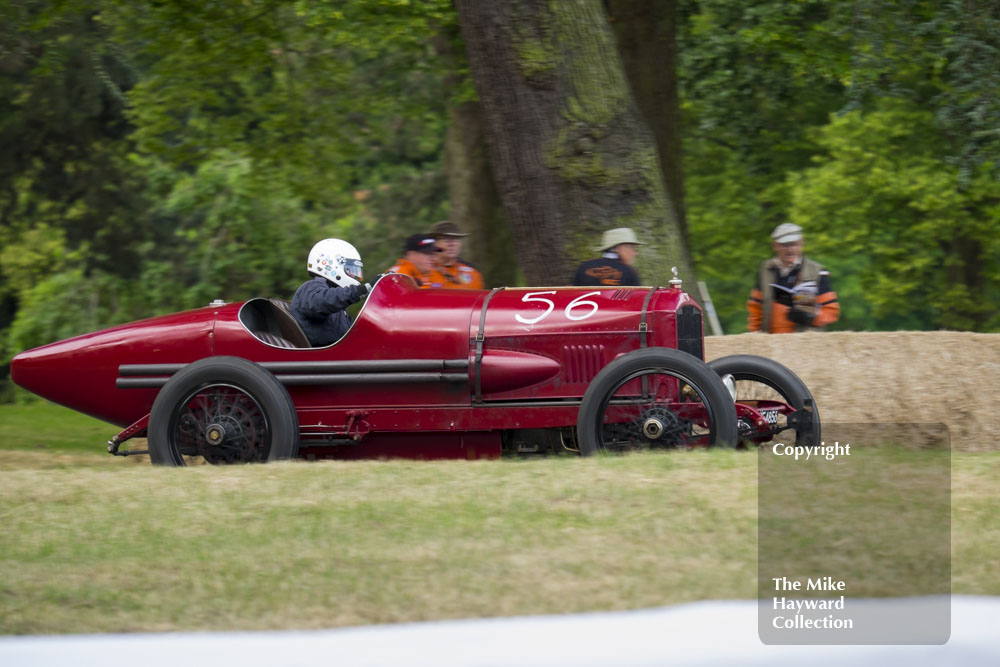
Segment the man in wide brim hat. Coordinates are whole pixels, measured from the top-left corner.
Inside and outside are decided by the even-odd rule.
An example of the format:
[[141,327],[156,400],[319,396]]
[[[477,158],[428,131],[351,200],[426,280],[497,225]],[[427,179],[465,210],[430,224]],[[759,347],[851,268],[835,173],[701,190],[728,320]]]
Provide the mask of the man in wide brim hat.
[[607,230],[603,233],[601,243],[598,249],[602,254],[599,258],[588,260],[579,266],[574,276],[573,285],[580,286],[636,286],[641,284],[638,273],[632,266],[638,255],[638,246],[646,244],[639,240],[631,228],[624,227]]
[[605,231],[602,236],[601,246],[597,249],[602,252],[606,252],[610,251],[617,252],[617,248],[622,245],[631,246],[631,250],[637,250],[635,246],[647,244],[639,241],[634,231],[631,228],[625,227]]
[[482,274],[477,268],[464,260],[459,255],[463,240],[468,234],[462,232],[458,226],[453,222],[447,220],[436,223],[428,233],[443,251],[436,258],[436,270],[442,279],[442,287],[460,289],[484,289],[484,280]]

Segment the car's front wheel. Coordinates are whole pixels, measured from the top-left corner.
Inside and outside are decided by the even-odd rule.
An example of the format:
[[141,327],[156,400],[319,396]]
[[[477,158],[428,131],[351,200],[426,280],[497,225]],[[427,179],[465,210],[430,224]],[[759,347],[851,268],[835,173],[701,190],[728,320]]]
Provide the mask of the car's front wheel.
[[[755,355],[739,354],[715,359],[708,364],[720,377],[731,376],[733,384],[734,401],[751,407],[765,417],[774,436],[790,431],[794,434],[795,444],[808,446],[821,444],[821,427],[819,411],[807,386],[792,370],[771,359]],[[774,441],[766,432],[754,438],[745,437],[755,430],[741,418],[739,425],[742,441],[750,440],[757,444],[762,445]]]
[[687,353],[668,348],[647,348],[630,352],[612,361],[594,377],[583,396],[577,422],[577,437],[580,453],[585,456],[604,451],[619,452],[639,449],[686,448],[701,446],[732,446],[736,444],[737,422],[733,401],[721,379],[701,360]]
[[212,464],[229,464],[263,462],[296,457],[298,450],[298,421],[294,405],[286,389],[270,372],[247,360],[234,357],[211,357],[186,365],[166,383],[155,400],[151,411],[148,432],[149,457],[154,464],[179,466],[202,461]]

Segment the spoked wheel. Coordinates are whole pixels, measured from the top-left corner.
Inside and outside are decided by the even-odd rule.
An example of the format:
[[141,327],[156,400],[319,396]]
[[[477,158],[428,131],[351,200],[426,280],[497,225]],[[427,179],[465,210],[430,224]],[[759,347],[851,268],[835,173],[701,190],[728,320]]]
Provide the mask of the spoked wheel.
[[[800,445],[815,445],[821,443],[821,428],[819,412],[807,387],[795,373],[776,361],[756,355],[731,355],[714,360],[707,365],[721,376],[731,375],[735,390],[741,446],[756,446],[772,444],[776,442],[793,443]],[[751,423],[754,411],[765,419],[767,425]],[[739,407],[751,407],[753,412]]]
[[238,387],[226,383],[200,388],[179,403],[172,416],[171,430],[175,437],[175,446],[182,456],[202,456],[206,462],[214,464],[260,462],[268,458],[268,424],[264,412],[253,396]]
[[699,446],[732,446],[736,441],[736,415],[732,400],[721,379],[696,357],[677,350],[666,348],[649,348],[631,352],[610,363],[594,378],[583,397],[577,423],[577,435],[581,454],[586,456],[598,452],[622,452],[647,449],[689,448]]
[[229,464],[262,462],[294,457],[298,449],[298,422],[293,403],[283,385],[269,372],[247,360],[231,357],[213,357],[190,364],[175,375],[164,387],[156,398],[151,412],[148,438],[151,461],[160,465],[186,465],[190,463]]

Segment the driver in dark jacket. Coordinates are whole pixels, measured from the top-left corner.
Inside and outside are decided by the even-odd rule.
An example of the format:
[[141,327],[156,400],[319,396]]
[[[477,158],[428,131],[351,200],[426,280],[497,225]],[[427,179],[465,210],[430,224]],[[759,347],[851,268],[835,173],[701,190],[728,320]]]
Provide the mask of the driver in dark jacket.
[[312,346],[319,347],[329,345],[339,340],[350,328],[352,321],[344,309],[364,298],[370,290],[370,285],[361,282],[363,265],[359,254],[353,245],[338,239],[324,239],[314,245],[309,254],[306,267],[314,277],[299,287],[292,299],[291,312],[302,328]]

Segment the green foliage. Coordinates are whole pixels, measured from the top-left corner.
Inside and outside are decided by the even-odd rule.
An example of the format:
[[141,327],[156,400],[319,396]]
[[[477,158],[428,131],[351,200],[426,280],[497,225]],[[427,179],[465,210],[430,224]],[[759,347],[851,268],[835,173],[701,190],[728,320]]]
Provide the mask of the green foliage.
[[125,95],[136,79],[126,57],[110,40],[105,28],[82,3],[17,2],[5,4],[0,39],[0,146],[0,232],[6,241],[39,224],[63,231],[70,247],[87,243],[86,267],[116,270],[129,267],[129,245],[121,240],[141,230],[142,182],[130,172],[126,161],[128,125],[124,117]]
[[141,269],[125,276],[88,267],[86,244],[69,251],[62,233],[43,224],[30,228],[0,253],[7,283],[21,304],[6,336],[8,354],[112,324],[159,313],[201,306],[216,298],[232,300],[258,295],[289,297],[305,277],[304,258],[314,239],[336,230],[321,230],[321,216],[291,194],[285,184],[259,181],[252,172],[250,160],[223,151],[190,175],[155,162],[136,158],[136,167],[142,169],[161,191],[161,203],[147,213],[160,230],[161,244],[154,239],[138,240],[133,249]]
[[792,220],[815,232],[808,238],[823,256],[848,261],[853,257],[866,258],[857,268],[864,295],[878,321],[887,326],[899,325],[908,313],[920,313],[922,320],[938,328],[996,330],[1000,325],[994,302],[1000,290],[1000,236],[1000,185],[985,168],[973,176],[969,189],[961,189],[959,168],[941,162],[939,156],[946,139],[937,132],[931,113],[894,105],[865,115],[855,111],[834,119],[820,132],[820,142],[829,154],[817,160],[817,165],[792,177]]
[[448,99],[469,93],[447,81],[434,39],[457,40],[450,2],[372,1],[256,4],[230,1],[205,5],[107,0],[94,4],[71,0],[55,4],[27,2],[5,6],[0,36],[0,140],[14,149],[0,154],[0,356],[4,361],[22,349],[122,321],[202,305],[215,298],[232,300],[257,295],[289,296],[304,278],[305,253],[318,238],[338,235],[356,242],[372,275],[392,264],[405,235],[447,215],[447,199],[441,156]]
[[119,286],[117,279],[104,274],[85,278],[80,269],[71,269],[47,277],[21,294],[21,304],[16,317],[8,332],[8,348],[13,352],[87,332],[112,321],[117,310]]
[[1000,325],[988,307],[997,297],[998,252],[997,177],[1000,164],[1000,74],[995,55],[1000,49],[1000,11],[994,3],[867,0],[855,3],[761,2],[750,7],[718,0],[685,3],[681,34],[686,194],[693,252],[702,277],[708,282],[727,334],[745,330],[744,304],[759,262],[770,255],[768,232],[790,218],[806,227],[807,252],[830,268],[843,312],[833,329],[957,328],[992,331]]
[[346,204],[352,186],[370,186],[368,170],[393,156],[397,161],[414,159],[440,147],[447,96],[432,39],[455,19],[448,3],[440,1],[415,3],[357,0],[350,2],[273,3],[263,6],[234,1],[197,5],[149,2],[115,2],[106,19],[117,27],[118,38],[132,46],[146,62],[142,79],[130,95],[138,145],[144,151],[158,154],[174,165],[195,166],[218,150],[235,150],[254,159],[254,168],[292,184],[296,193],[326,204]]
[[746,331],[746,302],[760,263],[770,255],[769,231],[786,220],[790,202],[784,174],[808,165],[811,156],[820,150],[808,129],[825,123],[829,113],[846,102],[842,78],[849,51],[842,5],[819,2],[759,2],[749,6],[720,0],[682,3],[679,33],[681,98],[684,127],[685,199],[692,250],[699,277],[707,283],[725,333]]
[[295,288],[307,277],[304,268],[307,250],[320,236],[320,221],[316,213],[305,211],[302,202],[294,197],[286,183],[261,181],[253,171],[251,159],[220,150],[201,164],[195,173],[167,171],[174,183],[155,210],[155,215],[174,232],[165,252],[151,250],[143,272],[143,281],[158,307],[164,309],[198,307],[218,298],[233,300],[257,295],[290,297]]
[[151,232],[145,211],[143,176],[130,168],[125,96],[135,81],[135,72],[92,10],[83,2],[26,2],[4,3],[0,27],[0,169],[0,361],[5,361],[25,345],[44,343],[68,333],[79,333],[94,323],[105,321],[118,298],[113,294],[125,275],[138,270],[135,241]]
[[65,232],[61,229],[53,229],[43,222],[27,230],[15,239],[6,234],[0,254],[0,274],[2,274],[8,290],[15,294],[22,294],[29,290],[33,285],[55,271],[64,270],[67,265],[67,254]]
[[705,0],[683,3],[682,15],[686,20],[679,31],[680,73],[686,140],[716,144],[737,155],[751,175],[768,173],[798,165],[816,149],[808,136],[808,127],[825,122],[829,110],[842,104],[844,89],[842,77],[850,47],[842,26],[847,25],[846,5],[813,0],[791,3],[781,0],[754,2],[752,7],[726,0]]
[[[180,179],[167,204],[157,208],[173,224],[180,222],[186,235],[194,234],[201,217],[215,227],[176,278],[203,296],[212,291],[200,284],[210,274],[230,271],[216,262],[259,268],[248,256],[251,251],[296,258],[294,276],[310,245],[321,237],[344,236],[359,248],[370,276],[389,267],[397,256],[404,237],[447,215],[448,206],[442,159],[446,106],[451,95],[463,92],[452,88],[434,40],[455,39],[455,17],[450,2],[357,1],[276,3],[261,7],[233,1],[193,7],[147,2],[115,3],[108,16],[121,40],[131,44],[146,62],[143,79],[130,96],[139,150],[157,156],[164,165],[198,175]],[[221,184],[217,158],[224,154],[243,157],[242,178],[249,190],[238,194]],[[262,290],[261,280],[247,282],[233,270],[223,291],[231,295],[238,286]],[[288,287],[276,282],[277,266],[272,259],[262,274],[284,293]],[[235,254],[220,249],[253,237],[261,240]],[[245,220],[251,210],[260,218],[255,224]],[[198,185],[203,176],[216,185]],[[311,219],[303,228],[294,221]]]
[[997,64],[997,54],[1000,49],[1000,4],[978,0],[948,0],[944,2],[929,0],[866,0],[854,23],[855,39],[859,46],[852,73],[852,109],[883,97],[903,99],[933,111],[936,125],[949,142],[942,149],[942,156],[949,164],[959,167],[962,186],[969,184],[977,167],[989,162],[994,177],[1000,176],[1000,70]]

